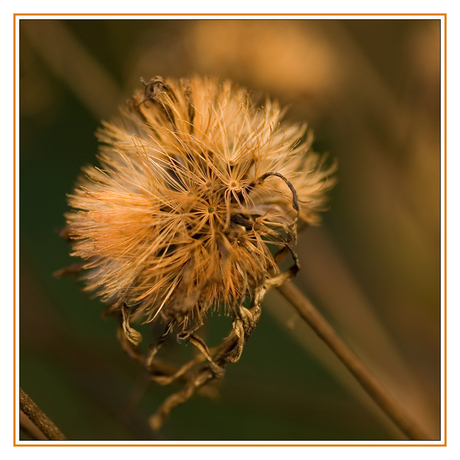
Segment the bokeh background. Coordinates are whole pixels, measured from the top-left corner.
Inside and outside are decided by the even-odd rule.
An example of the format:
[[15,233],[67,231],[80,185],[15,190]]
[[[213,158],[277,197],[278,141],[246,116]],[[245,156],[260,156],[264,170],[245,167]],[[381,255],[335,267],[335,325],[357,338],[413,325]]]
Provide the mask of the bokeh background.
[[[315,149],[339,159],[339,182],[331,195],[331,207],[321,227],[307,229],[299,238],[298,251],[303,269],[295,281],[374,373],[401,402],[433,440],[440,435],[440,20],[409,20],[213,20],[101,20],[89,18],[85,20],[52,20],[22,19],[20,23],[20,385],[70,440],[404,440],[404,436],[371,400],[342,365],[275,291],[266,296],[261,321],[238,363],[227,368],[226,375],[211,395],[199,395],[175,410],[159,433],[151,433],[146,421],[167,395],[178,389],[149,384],[142,371],[122,353],[115,335],[115,320],[101,320],[102,303],[82,295],[74,278],[56,280],[51,273],[73,262],[67,244],[58,236],[67,208],[66,199],[83,164],[96,162],[97,144],[94,134],[102,119],[110,118],[140,84],[156,75],[182,77],[197,73],[230,78],[263,96],[267,94],[290,106],[286,118],[308,122],[315,133]],[[229,319],[214,314],[204,332],[212,346],[231,328]],[[164,349],[173,361],[192,348],[172,343]]]

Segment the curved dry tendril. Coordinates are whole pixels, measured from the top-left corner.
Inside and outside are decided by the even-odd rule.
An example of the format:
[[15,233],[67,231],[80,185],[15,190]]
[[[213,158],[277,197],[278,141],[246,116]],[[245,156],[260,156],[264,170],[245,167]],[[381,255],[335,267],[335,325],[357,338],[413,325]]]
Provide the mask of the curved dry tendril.
[[257,179],[254,184],[257,183],[262,183],[267,177],[274,176],[281,178],[284,181],[291,191],[293,196],[292,203],[293,208],[297,211],[297,215],[299,214],[300,210],[297,192],[293,185],[286,177],[281,174],[277,172],[266,172],[266,173],[261,176],[261,177]]

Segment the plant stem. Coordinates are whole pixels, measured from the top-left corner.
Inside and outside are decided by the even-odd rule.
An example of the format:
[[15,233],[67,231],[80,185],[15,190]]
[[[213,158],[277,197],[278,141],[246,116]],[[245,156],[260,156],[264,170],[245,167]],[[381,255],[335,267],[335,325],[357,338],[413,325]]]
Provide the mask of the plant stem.
[[53,440],[65,440],[66,438],[48,417],[44,414],[27,394],[20,388],[20,409],[27,417],[37,429],[41,431],[46,439]]
[[289,301],[299,314],[315,332],[327,345],[349,370],[372,398],[380,407],[409,438],[413,440],[424,440],[429,439],[408,415],[405,410],[400,404],[387,390],[365,366],[361,361],[341,338],[322,315],[318,311],[298,288],[292,282],[288,281],[276,289]]

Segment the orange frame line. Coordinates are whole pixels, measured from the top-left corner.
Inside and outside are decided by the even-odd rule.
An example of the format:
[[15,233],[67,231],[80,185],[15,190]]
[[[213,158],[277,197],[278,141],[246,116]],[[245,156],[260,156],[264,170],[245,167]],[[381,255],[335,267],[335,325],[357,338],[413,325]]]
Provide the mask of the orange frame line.
[[444,446],[447,446],[447,14],[444,14],[444,95]]
[[407,16],[446,16],[446,13],[16,13],[12,16],[71,16],[75,17],[84,16],[146,16],[150,17],[169,16],[191,16],[195,17],[208,16],[223,16],[227,17],[238,16],[252,17],[257,16],[278,16],[287,17],[285,16],[298,17],[327,16],[355,16],[359,17],[364,16],[376,16],[380,17],[385,16],[396,16],[400,17]]
[[[13,240],[13,364],[13,446],[18,447],[130,447],[447,447],[447,441],[447,13],[351,13],[313,13],[309,14],[281,13],[199,13],[125,13],[13,13],[13,74],[14,78],[13,93],[13,229],[14,233]],[[17,420],[16,409],[18,401],[16,391],[17,382],[16,373],[16,358],[17,354],[16,345],[16,299],[16,269],[17,265],[16,256],[16,249],[17,245],[16,234],[17,227],[16,222],[16,175],[17,171],[16,164],[17,153],[16,132],[16,95],[17,91],[16,84],[16,17],[96,17],[100,16],[109,17],[163,17],[167,16],[190,17],[216,16],[225,17],[298,17],[302,18],[307,17],[331,16],[338,17],[402,17],[406,16],[417,17],[437,16],[444,19],[444,180],[444,323],[444,444],[431,444],[427,443],[417,444],[323,444],[294,443],[284,444],[230,444],[226,443],[216,444],[176,444],[160,443],[112,444],[108,443],[94,444],[77,444],[70,442],[20,444],[16,443]]]

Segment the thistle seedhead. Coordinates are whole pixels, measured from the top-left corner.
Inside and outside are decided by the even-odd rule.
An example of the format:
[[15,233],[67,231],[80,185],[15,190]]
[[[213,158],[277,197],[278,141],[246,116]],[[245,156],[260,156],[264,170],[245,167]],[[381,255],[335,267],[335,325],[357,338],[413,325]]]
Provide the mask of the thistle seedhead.
[[[311,151],[312,136],[305,125],[292,125],[282,122],[283,110],[268,98],[260,109],[255,106],[248,92],[228,82],[219,84],[218,79],[193,77],[189,81],[157,78],[151,80],[128,101],[118,120],[104,124],[98,133],[101,144],[99,155],[100,167],[87,166],[68,202],[73,210],[66,215],[67,225],[62,234],[71,241],[74,255],[84,261],[57,272],[58,276],[83,272],[84,289],[100,296],[108,305],[107,311],[118,319],[118,336],[124,350],[144,367],[155,382],[165,385],[177,379],[185,380],[184,389],[166,399],[149,422],[153,429],[159,429],[172,408],[184,402],[210,380],[222,376],[226,365],[238,361],[244,345],[256,327],[261,313],[261,302],[268,288],[279,285],[297,272],[299,265],[294,249],[298,223],[316,225],[325,205],[325,193],[332,187],[335,164],[326,165],[325,157]],[[232,316],[232,330],[222,343],[211,350],[195,332],[211,308],[219,309]],[[177,370],[156,357],[157,352],[169,334],[175,330],[178,339],[190,341],[200,352]],[[138,346],[142,335],[131,327],[131,322],[149,322],[161,317],[166,324],[164,333],[143,353]],[[281,273],[278,263],[287,253],[295,262],[289,271]]]
[[[325,192],[332,186],[334,165],[325,166],[325,158],[311,150],[312,137],[305,125],[292,125],[282,122],[283,112],[277,103],[267,99],[261,109],[255,106],[248,92],[227,81],[220,84],[217,79],[195,77],[185,80],[163,79],[157,76],[138,90],[122,109],[119,120],[104,123],[98,134],[101,145],[99,156],[100,167],[87,166],[69,200],[72,211],[67,214],[67,230],[73,249],[72,255],[83,259],[85,289],[94,292],[112,305],[112,310],[129,311],[130,320],[151,321],[158,316],[180,328],[181,333],[202,323],[208,309],[217,308],[237,316],[245,300],[254,298],[257,289],[266,281],[279,274],[276,254],[288,250],[293,254],[298,220],[313,225],[318,223],[318,215],[325,207]],[[134,344],[140,339],[125,320],[125,334]]]

